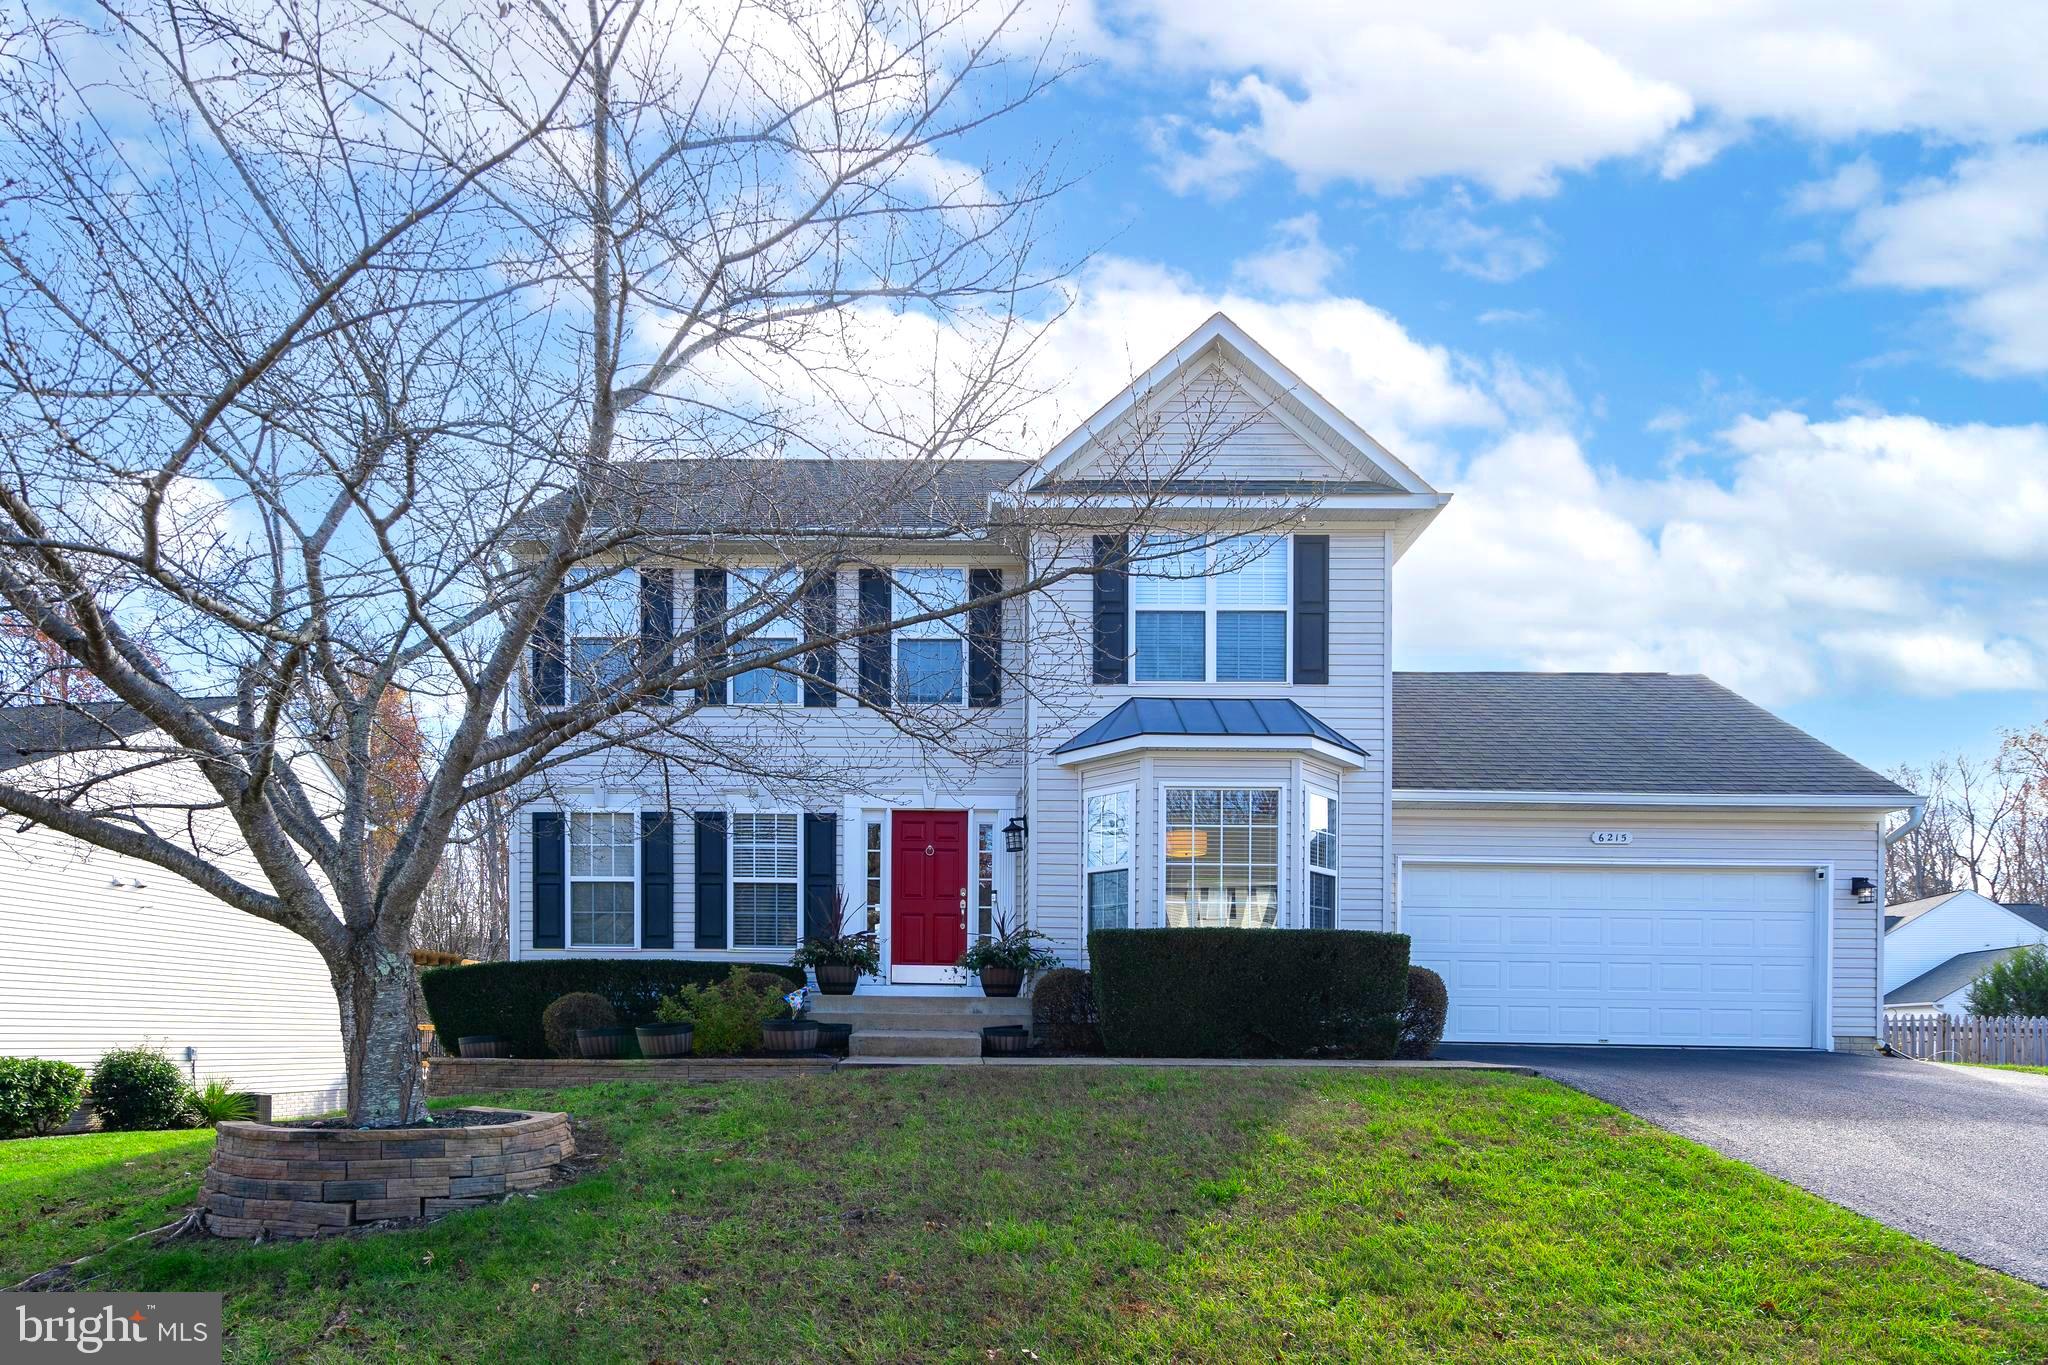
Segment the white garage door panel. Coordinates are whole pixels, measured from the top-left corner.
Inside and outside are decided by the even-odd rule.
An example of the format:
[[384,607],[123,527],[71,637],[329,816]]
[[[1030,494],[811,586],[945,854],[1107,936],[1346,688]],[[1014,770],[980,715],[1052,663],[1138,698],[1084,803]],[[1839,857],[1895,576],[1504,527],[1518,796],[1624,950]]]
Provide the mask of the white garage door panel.
[[1813,1045],[1818,945],[1813,874],[1807,870],[1495,867],[1413,864],[1404,869],[1402,928],[1413,937],[1412,959],[1443,974],[1451,996],[1446,1041],[1805,1047]]

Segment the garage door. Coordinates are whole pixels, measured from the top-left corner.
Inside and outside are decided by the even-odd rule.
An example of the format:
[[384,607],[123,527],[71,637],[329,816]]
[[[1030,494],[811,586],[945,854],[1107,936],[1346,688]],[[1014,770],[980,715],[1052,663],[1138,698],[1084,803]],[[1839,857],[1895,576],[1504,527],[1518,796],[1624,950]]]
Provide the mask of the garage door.
[[1818,948],[1816,878],[1811,870],[1769,870],[1409,864],[1404,867],[1400,928],[1412,937],[1412,961],[1439,971],[1449,988],[1446,1041],[1786,1047],[1813,1046]]

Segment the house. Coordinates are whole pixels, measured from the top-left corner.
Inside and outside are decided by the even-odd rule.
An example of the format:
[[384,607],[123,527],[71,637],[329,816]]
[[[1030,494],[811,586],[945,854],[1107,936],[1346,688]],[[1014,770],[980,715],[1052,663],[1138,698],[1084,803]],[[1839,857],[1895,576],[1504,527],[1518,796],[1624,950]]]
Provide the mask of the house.
[[[1880,895],[1887,823],[1922,800],[1706,678],[1657,674],[1395,673],[1390,588],[1400,560],[1449,500],[1220,314],[1037,461],[956,461],[944,473],[945,518],[910,505],[824,593],[828,617],[887,621],[892,591],[961,595],[1053,563],[1082,571],[955,627],[928,625],[822,653],[813,677],[858,678],[857,696],[790,680],[713,697],[691,720],[703,740],[771,731],[853,779],[832,790],[770,790],[619,750],[577,760],[527,791],[513,851],[514,957],[656,955],[723,961],[785,960],[813,908],[842,888],[878,928],[885,968],[862,994],[972,994],[952,965],[968,937],[1013,912],[1083,966],[1092,928],[1224,925],[1398,930],[1448,982],[1450,1040],[1819,1048],[1871,1045],[1880,1031]],[[1175,475],[1155,513],[1161,531],[1293,509],[1285,530],[1197,544],[1165,565],[1120,538],[998,535],[1002,514],[1115,484],[1101,470],[1131,456],[1129,437],[1186,394],[1235,418],[1200,468]],[[685,637],[747,565],[740,516],[676,531],[671,561],[642,566],[641,629],[650,638]],[[865,469],[846,461],[750,464],[745,500],[774,507],[783,527],[825,522]],[[932,752],[887,719],[904,702],[950,707],[993,741],[978,762]],[[560,704],[562,657],[583,647],[573,625],[535,642],[535,705]],[[687,460],[646,465],[648,480],[704,478]],[[963,507],[979,513],[988,535],[958,534],[942,524]],[[1020,661],[1031,685],[1011,688],[988,660]],[[572,602],[556,622],[597,613]]]
[[[227,1077],[240,1090],[269,1094],[277,1117],[321,1113],[341,1107],[347,1091],[338,1006],[327,969],[313,946],[287,930],[232,907],[158,867],[10,817],[0,827],[0,942],[0,1055],[58,1059],[89,1069],[106,1050],[146,1043],[158,1045],[196,1083]],[[196,770],[184,762],[155,764],[150,754],[164,738],[124,703],[78,703],[0,706],[0,767],[10,782],[32,788],[45,772],[54,787],[74,785],[82,763],[96,776],[141,770],[148,785],[139,816],[163,834],[261,884],[253,857],[224,817],[186,819],[183,807],[206,807],[217,799]]]
[[2048,908],[2032,904],[2002,904],[1973,890],[1959,890],[1893,906],[1886,915],[1884,933],[1884,978],[1887,1010],[1964,1012],[1968,984],[2016,947],[2048,941]]

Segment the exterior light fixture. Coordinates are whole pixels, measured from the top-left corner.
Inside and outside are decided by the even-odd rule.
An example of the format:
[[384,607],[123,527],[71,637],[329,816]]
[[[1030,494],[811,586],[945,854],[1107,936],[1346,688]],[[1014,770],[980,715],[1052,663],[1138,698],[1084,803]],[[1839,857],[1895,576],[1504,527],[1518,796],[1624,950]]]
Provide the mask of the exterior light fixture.
[[1874,881],[1867,877],[1858,876],[1851,879],[1850,890],[1859,904],[1876,904],[1876,887]]
[[1028,836],[1028,820],[1021,816],[1014,816],[1002,829],[1005,850],[1013,853],[1022,852],[1026,847]]
[[1209,849],[1208,831],[1204,830],[1173,829],[1166,832],[1166,853],[1169,858],[1182,859],[1194,859],[1206,856]]

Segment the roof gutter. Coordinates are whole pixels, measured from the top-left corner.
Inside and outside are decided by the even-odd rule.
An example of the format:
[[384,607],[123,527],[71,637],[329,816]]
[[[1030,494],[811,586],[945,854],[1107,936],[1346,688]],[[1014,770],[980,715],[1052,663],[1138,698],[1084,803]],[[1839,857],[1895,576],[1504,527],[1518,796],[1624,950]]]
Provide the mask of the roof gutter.
[[1822,809],[1885,812],[1902,808],[1898,800],[1886,796],[1802,793],[1687,793],[1600,791],[1573,791],[1394,788],[1392,798],[1396,804],[1459,806],[1678,807],[1748,809]]
[[1883,835],[1883,844],[1888,848],[1919,828],[1924,821],[1926,806],[1926,799],[1922,798],[1907,808],[1910,817],[1896,829]]

